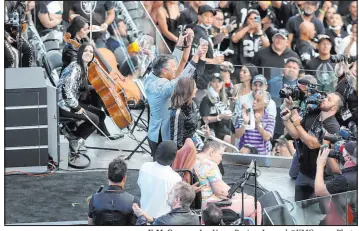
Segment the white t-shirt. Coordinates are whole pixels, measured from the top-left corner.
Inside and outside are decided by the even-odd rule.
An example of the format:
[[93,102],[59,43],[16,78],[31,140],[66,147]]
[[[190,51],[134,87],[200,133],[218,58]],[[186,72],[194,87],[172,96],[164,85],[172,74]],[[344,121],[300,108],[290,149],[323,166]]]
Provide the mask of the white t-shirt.
[[[351,35],[348,36],[344,38],[343,39],[340,44],[340,45],[337,50],[337,54],[344,54],[344,52],[347,46],[349,45],[350,41]],[[356,42],[354,42],[351,47],[350,50],[350,56],[357,56],[358,43]]]
[[147,162],[142,165],[139,172],[138,184],[140,188],[141,192],[141,207],[148,215],[152,217],[157,218],[170,212],[171,208],[167,204],[168,195],[174,185],[178,182],[183,181],[179,174],[174,171],[170,166],[163,166],[155,162]]

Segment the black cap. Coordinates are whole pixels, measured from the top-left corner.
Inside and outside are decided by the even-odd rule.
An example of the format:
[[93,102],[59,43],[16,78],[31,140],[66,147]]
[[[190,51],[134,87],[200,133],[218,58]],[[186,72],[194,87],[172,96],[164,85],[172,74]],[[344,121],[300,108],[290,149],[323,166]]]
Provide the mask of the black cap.
[[302,63],[298,58],[294,57],[289,57],[289,58],[285,60],[285,64],[290,63],[288,62],[293,62],[297,63],[300,69],[302,69],[303,68]]
[[207,5],[203,5],[199,7],[198,10],[198,15],[201,15],[206,12],[212,12],[215,17],[216,13],[215,8],[214,10],[211,6]]
[[223,81],[223,79],[220,73],[214,73],[211,79],[211,81],[215,80],[216,79],[220,79],[218,80]]
[[274,12],[270,10],[267,10],[266,18],[267,16],[272,22],[276,21],[276,16]]
[[176,156],[177,150],[177,146],[175,142],[173,141],[162,141],[157,148],[155,155],[155,161],[164,166],[168,166],[171,165],[174,160]]

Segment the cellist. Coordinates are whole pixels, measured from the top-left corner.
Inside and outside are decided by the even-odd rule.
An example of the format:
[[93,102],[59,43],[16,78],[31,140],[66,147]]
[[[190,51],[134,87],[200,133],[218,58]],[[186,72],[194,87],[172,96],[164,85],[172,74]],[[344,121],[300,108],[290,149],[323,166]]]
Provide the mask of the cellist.
[[77,55],[77,59],[71,62],[61,73],[57,87],[58,91],[58,96],[59,116],[73,118],[86,121],[76,129],[75,135],[80,138],[76,140],[69,140],[71,146],[74,152],[76,152],[83,146],[85,141],[96,129],[96,128],[87,118],[84,113],[101,129],[106,129],[105,126],[104,121],[106,117],[105,113],[100,109],[88,104],[84,104],[80,99],[82,95],[87,95],[89,90],[89,85],[87,77],[88,73],[88,67],[94,59],[94,48],[92,44],[85,42],[79,47]]
[[[86,19],[81,16],[77,15],[72,19],[70,24],[66,32],[70,34],[72,39],[76,41],[77,43],[82,44],[89,41],[87,36],[90,31],[89,24]],[[78,56],[78,50],[73,44],[67,43],[64,48],[62,56],[63,64],[62,73],[66,67],[71,63],[77,60]],[[91,85],[89,87],[88,94],[84,95],[79,99],[82,103],[89,104],[97,108],[101,108],[102,104],[101,99]],[[109,139],[114,140],[121,138],[124,135],[118,134],[111,135],[108,131],[105,124],[101,125],[100,128]],[[104,135],[98,131],[98,135],[102,136]]]

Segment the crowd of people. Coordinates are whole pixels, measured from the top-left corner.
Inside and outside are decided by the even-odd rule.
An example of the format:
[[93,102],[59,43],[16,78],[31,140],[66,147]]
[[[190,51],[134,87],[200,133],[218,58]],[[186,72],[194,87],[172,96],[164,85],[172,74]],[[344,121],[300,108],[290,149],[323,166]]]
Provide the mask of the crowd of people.
[[[116,159],[111,162],[108,169],[109,189],[91,197],[88,219],[89,224],[104,225],[114,224],[121,225],[147,224],[162,225],[179,225],[220,224],[222,212],[212,203],[228,199],[229,186],[221,179],[225,171],[222,162],[222,156],[225,151],[233,151],[226,143],[239,147],[240,154],[271,155],[292,158],[292,165],[289,172],[290,177],[296,180],[295,201],[356,189],[352,173],[357,171],[357,157],[356,142],[347,140],[342,153],[342,163],[334,158],[327,158],[331,149],[322,145],[331,143],[324,137],[339,133],[343,126],[352,127],[358,120],[357,91],[357,1],[144,1],[143,5],[160,32],[168,50],[168,54],[156,54],[130,35],[126,19],[117,14],[114,1],[99,1],[94,5],[87,5],[81,1],[64,1],[62,8],[57,1],[30,1],[23,5],[24,14],[36,21],[36,28],[43,41],[51,34],[65,45],[62,50],[62,66],[57,85],[59,112],[60,116],[86,121],[76,128],[76,139],[69,140],[73,152],[83,149],[87,138],[94,132],[113,140],[121,138],[124,134],[109,134],[104,121],[109,114],[97,92],[88,80],[89,70],[100,57],[98,48],[106,48],[113,52],[120,76],[130,82],[141,79],[145,94],[139,98],[148,105],[149,124],[147,134],[153,162],[142,164],[137,181],[141,191],[141,199],[124,192],[127,168],[124,160]],[[25,34],[13,35],[14,30],[7,30],[5,34],[5,68],[16,67],[16,49],[21,49],[21,67],[33,66],[33,50]],[[239,213],[244,202],[244,215],[261,224],[262,218],[261,203],[256,205],[252,196],[245,194],[243,203],[242,195],[237,193],[231,199],[232,205],[227,208]],[[6,24],[11,25],[13,18],[12,12],[20,6],[14,1],[6,1]],[[197,182],[181,177],[176,170],[186,167],[197,177]],[[202,221],[191,211],[198,195],[201,195]],[[332,182],[325,184],[323,177],[335,175]],[[196,130],[202,130],[207,138],[199,137]],[[92,17],[86,10],[94,6]],[[212,137],[224,142],[206,141]],[[146,62],[146,69],[140,66]],[[330,166],[324,171],[326,163]],[[90,28],[91,23],[97,26]]]

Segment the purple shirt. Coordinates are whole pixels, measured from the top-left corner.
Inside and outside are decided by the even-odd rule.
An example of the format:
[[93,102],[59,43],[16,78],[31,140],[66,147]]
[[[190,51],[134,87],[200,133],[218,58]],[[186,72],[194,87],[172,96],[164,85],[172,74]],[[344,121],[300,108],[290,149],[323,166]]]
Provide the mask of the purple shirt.
[[[258,131],[256,127],[254,130],[246,130],[242,137],[240,139],[239,145],[239,149],[245,145],[245,144],[249,144],[257,148],[259,154],[264,155],[269,155],[270,153],[270,141],[265,141],[262,137],[260,133]],[[263,116],[261,120],[264,130],[268,132],[273,136],[275,125],[275,118],[271,115],[269,114],[265,111]],[[243,122],[243,118],[241,116],[237,121],[236,125],[235,126],[236,129],[240,127]]]

